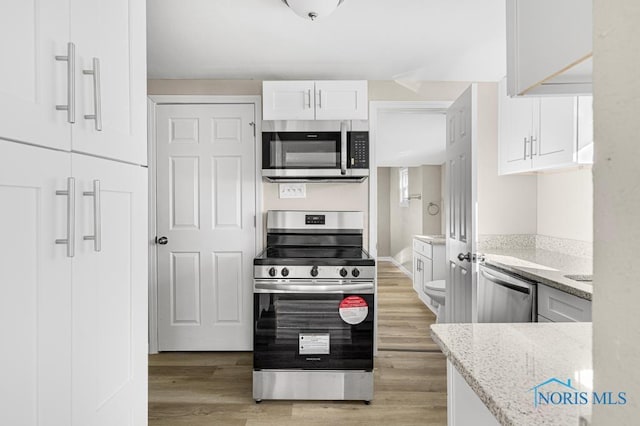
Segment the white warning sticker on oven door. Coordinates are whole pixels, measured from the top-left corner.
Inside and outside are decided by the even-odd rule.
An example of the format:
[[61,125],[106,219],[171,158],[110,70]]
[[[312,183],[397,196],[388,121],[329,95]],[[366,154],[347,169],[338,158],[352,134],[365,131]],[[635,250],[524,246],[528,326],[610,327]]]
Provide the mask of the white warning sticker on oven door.
[[329,333],[299,333],[299,355],[325,354],[330,354],[330,337]]

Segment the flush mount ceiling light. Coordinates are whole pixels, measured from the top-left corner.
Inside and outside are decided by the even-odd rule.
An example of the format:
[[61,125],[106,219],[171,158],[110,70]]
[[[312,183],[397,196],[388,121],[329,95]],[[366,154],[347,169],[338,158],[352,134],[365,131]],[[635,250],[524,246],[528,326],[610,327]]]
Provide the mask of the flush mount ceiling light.
[[344,0],[281,0],[298,15],[304,18],[314,20],[327,16],[333,12]]

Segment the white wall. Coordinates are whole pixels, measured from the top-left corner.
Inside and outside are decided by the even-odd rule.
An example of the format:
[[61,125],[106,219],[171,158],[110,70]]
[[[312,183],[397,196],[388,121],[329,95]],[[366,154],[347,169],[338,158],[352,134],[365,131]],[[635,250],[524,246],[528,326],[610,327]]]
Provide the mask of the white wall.
[[536,175],[498,176],[498,92],[496,83],[483,83],[478,85],[478,173],[477,177],[478,199],[478,235],[508,234],[536,234],[536,200],[537,184]]
[[368,234],[366,231],[368,228],[368,181],[361,183],[351,183],[329,184],[314,183],[306,185],[306,198],[302,199],[279,199],[278,183],[263,183],[263,203],[264,211],[271,210],[346,210],[363,211],[365,219],[365,232],[364,237],[365,247],[368,247]]
[[537,234],[564,239],[569,239],[589,242],[593,242],[593,185],[591,167],[566,171],[539,173],[537,177]]
[[[422,198],[422,235],[437,235],[443,233],[441,222],[443,217],[442,213],[443,199],[441,189],[441,176],[442,166],[426,165],[421,166],[422,180],[422,188],[421,192]],[[437,204],[439,211],[436,213],[435,207],[428,208],[430,202]],[[436,214],[429,214],[430,211]]]
[[636,0],[594,0],[594,104],[595,126],[594,203],[594,264],[593,333],[594,386],[596,390],[626,391],[630,402],[625,406],[611,406],[597,405],[593,407],[593,425],[638,425],[640,403],[640,317],[638,313],[640,264],[635,257],[640,250],[640,122],[638,115],[640,108],[640,26],[638,22],[640,15],[640,3]]
[[378,246],[377,255],[380,257],[388,257],[391,255],[390,242],[390,168],[384,167],[377,167],[377,201],[378,205],[377,212],[377,232]]

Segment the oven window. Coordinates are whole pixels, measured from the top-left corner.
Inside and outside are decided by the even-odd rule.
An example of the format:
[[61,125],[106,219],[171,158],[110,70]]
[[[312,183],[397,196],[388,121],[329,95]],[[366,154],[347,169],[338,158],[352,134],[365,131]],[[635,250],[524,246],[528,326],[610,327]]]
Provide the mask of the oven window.
[[270,168],[274,168],[278,169],[285,168],[339,168],[340,160],[340,154],[339,141],[335,140],[272,140],[270,143]]
[[[352,369],[371,370],[373,366],[373,336],[374,296],[369,294],[357,295],[366,301],[369,309],[365,317],[355,324],[348,323],[340,316],[340,303],[349,295],[335,294],[284,294],[263,293],[254,295],[254,369]],[[311,339],[311,348],[305,344]]]

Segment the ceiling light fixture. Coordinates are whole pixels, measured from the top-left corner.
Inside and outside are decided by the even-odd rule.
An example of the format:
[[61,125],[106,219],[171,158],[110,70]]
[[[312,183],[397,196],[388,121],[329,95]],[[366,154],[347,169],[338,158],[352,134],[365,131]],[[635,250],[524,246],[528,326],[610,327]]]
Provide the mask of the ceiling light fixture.
[[332,13],[344,0],[281,0],[298,15],[304,18],[307,18],[313,21],[319,18],[322,18]]

